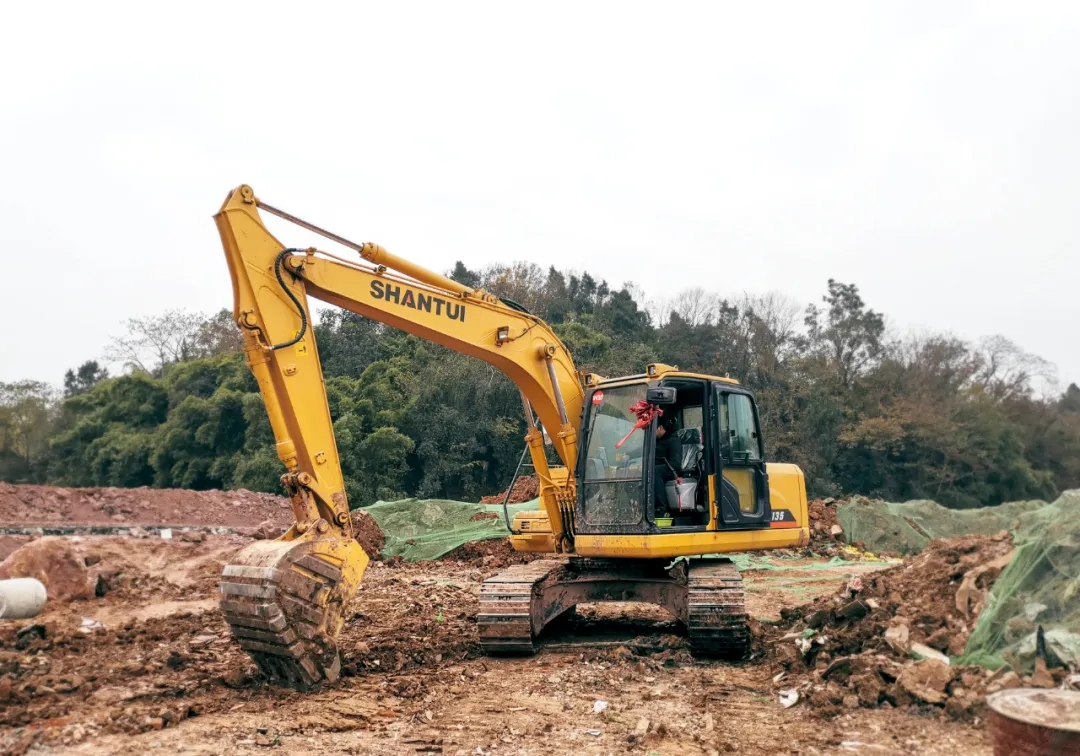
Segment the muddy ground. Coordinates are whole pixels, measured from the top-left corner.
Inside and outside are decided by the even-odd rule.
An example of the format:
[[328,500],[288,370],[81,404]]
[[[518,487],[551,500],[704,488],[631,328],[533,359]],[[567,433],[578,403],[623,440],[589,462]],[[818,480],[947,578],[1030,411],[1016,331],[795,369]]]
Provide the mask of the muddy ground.
[[469,546],[436,563],[371,562],[342,635],[343,678],[305,695],[268,685],[232,643],[216,609],[218,574],[231,553],[250,541],[242,535],[195,535],[163,541],[153,530],[147,537],[87,536],[59,538],[100,590],[80,599],[51,602],[35,620],[0,622],[0,753],[146,754],[348,753],[355,754],[828,754],[991,754],[982,720],[957,720],[940,707],[917,702],[883,703],[872,708],[832,705],[809,694],[789,709],[780,705],[779,692],[814,675],[813,664],[794,663],[782,638],[805,617],[807,601],[828,602],[857,575],[866,582],[889,564],[870,561],[837,564],[793,554],[747,563],[748,603],[760,639],[750,660],[740,664],[692,660],[680,627],[657,608],[630,604],[589,605],[554,629],[538,656],[526,659],[481,658],[474,623],[480,582],[514,558],[500,542]]

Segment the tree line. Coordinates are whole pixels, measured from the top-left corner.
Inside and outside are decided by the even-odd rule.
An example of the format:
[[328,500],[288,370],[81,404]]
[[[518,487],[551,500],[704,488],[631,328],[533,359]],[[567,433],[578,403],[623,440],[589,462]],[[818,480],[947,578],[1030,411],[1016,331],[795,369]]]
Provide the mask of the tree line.
[[[768,458],[801,465],[812,497],[859,493],[894,500],[929,498],[959,508],[1051,496],[1080,484],[1080,389],[1075,385],[1050,396],[1035,389],[1036,381],[1052,377],[1052,366],[998,336],[971,344],[946,334],[892,335],[882,315],[867,306],[855,285],[830,280],[821,302],[803,307],[778,294],[723,297],[695,288],[664,302],[649,302],[633,284],[616,289],[600,279],[523,263],[471,270],[459,262],[449,274],[453,279],[515,301],[549,322],[571,351],[579,369],[610,377],[639,372],[652,360],[735,378],[757,392]],[[35,380],[0,384],[0,480],[74,486],[239,488],[279,493],[281,466],[258,389],[240,353],[241,339],[228,310],[209,317],[178,311],[126,321],[126,334],[112,340],[104,359],[125,366],[115,377],[92,359],[65,373],[62,391]],[[507,486],[523,447],[524,424],[517,389],[502,374],[481,362],[353,314],[333,309],[321,311],[314,328],[350,502],[354,507],[403,496],[473,500]]]

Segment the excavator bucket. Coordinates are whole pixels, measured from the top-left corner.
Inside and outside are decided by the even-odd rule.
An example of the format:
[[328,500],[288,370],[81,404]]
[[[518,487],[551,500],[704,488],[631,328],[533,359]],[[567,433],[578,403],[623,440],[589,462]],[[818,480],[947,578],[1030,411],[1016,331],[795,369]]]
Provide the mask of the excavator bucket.
[[234,637],[267,677],[304,689],[323,681],[334,681],[340,674],[340,657],[335,640],[343,624],[346,605],[355,593],[369,560],[357,541],[351,538],[314,536],[291,540],[258,541],[243,549],[222,571],[221,608]]

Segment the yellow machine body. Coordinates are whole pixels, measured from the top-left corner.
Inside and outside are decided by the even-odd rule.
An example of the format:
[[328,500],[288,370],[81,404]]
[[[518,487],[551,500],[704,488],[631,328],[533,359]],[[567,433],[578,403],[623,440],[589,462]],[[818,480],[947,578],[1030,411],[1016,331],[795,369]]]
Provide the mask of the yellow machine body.
[[[665,365],[648,365],[643,375],[610,380],[577,373],[571,355],[545,321],[485,291],[470,288],[392,254],[378,245],[354,243],[262,202],[247,185],[231,191],[215,217],[232,279],[235,321],[243,334],[246,361],[258,382],[285,472],[281,480],[292,502],[294,523],[280,539],[244,549],[222,573],[222,609],[237,639],[266,673],[302,687],[338,676],[336,639],[345,607],[360,581],[368,560],[355,541],[309,305],[311,296],[484,361],[504,372],[520,389],[527,430],[525,441],[540,484],[541,510],[515,516],[510,539],[515,550],[614,560],[602,577],[560,572],[567,562],[544,563],[486,586],[479,619],[481,639],[490,652],[531,650],[531,638],[571,600],[587,600],[594,586],[625,582],[626,594],[663,604],[689,624],[696,649],[742,648],[742,624],[707,638],[725,619],[702,620],[684,594],[686,585],[701,582],[700,595],[741,589],[725,564],[682,577],[677,590],[655,575],[655,560],[806,545],[809,535],[804,476],[796,466],[723,457],[728,419],[723,414],[729,401],[746,418],[754,398],[729,378],[686,373]],[[699,443],[709,453],[696,469],[695,508],[682,524],[666,529],[642,510],[634,532],[605,532],[595,521],[586,487],[597,488],[582,468],[603,471],[582,447],[590,405],[605,395],[672,385],[701,393]],[[312,247],[287,248],[266,229],[259,211],[272,214],[352,250],[348,258]],[[638,463],[645,467],[649,445],[644,445]],[[560,464],[548,464],[548,444]],[[763,450],[757,429],[751,441]]]

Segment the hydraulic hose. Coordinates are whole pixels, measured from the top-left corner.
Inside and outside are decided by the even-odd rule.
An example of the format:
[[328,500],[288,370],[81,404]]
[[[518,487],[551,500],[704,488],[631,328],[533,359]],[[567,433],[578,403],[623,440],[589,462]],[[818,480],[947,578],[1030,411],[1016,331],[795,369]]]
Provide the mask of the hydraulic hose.
[[306,311],[300,302],[286,284],[281,273],[282,262],[288,255],[302,252],[302,250],[294,248],[289,248],[282,251],[275,259],[274,270],[278,283],[295,306],[301,318],[301,327],[296,337],[289,341],[272,346],[271,350],[275,351],[296,344],[305,336],[308,325]]

